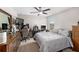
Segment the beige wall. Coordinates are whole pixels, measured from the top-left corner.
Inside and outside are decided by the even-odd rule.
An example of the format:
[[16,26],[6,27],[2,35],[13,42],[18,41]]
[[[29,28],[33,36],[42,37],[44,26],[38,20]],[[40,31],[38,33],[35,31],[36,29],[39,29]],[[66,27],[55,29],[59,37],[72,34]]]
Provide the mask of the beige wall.
[[[55,28],[62,27],[60,28],[65,28],[71,30],[72,29],[72,25],[77,24],[77,21],[79,21],[79,8],[72,8],[68,10],[57,14],[55,15],[49,16],[48,19],[48,24],[50,22],[54,22],[55,26]],[[49,24],[48,27],[49,29]]]
[[39,30],[41,25],[46,25],[47,27],[47,18],[43,16],[37,16],[25,15],[19,15],[18,17],[25,19],[24,20],[24,24],[29,23],[29,24],[32,29],[34,25],[37,25],[39,28]]

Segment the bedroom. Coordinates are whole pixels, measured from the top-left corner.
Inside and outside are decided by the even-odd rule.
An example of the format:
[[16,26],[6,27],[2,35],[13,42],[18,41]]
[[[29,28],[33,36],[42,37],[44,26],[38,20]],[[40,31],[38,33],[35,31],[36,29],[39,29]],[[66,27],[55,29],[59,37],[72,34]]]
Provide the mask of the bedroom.
[[[23,30],[23,32],[22,32],[22,37],[23,37],[23,39],[22,38],[18,49],[17,52],[39,52],[40,50],[41,52],[56,52],[56,51],[60,51],[63,52],[63,49],[65,53],[67,51],[67,52],[74,52],[74,51],[79,51],[77,44],[78,45],[78,42],[75,41],[75,45],[77,43],[76,47],[74,48],[76,50],[72,51],[73,43],[72,43],[72,40],[71,40],[72,38],[71,35],[69,34],[69,32],[74,32],[74,28],[73,31],[72,31],[72,25],[75,28],[75,26],[77,26],[78,25],[79,17],[78,15],[79,15],[79,8],[78,7],[11,7],[11,8],[6,8],[6,7],[5,8],[0,8],[2,9],[8,13],[10,13],[12,15],[13,21],[16,20],[20,19],[20,20],[24,20],[22,22],[23,22],[22,25],[27,25],[25,28],[26,29],[27,26],[31,30],[29,31],[29,35],[28,36],[26,30]],[[54,36],[53,38],[55,39],[58,39],[57,41],[51,41],[51,43],[57,42],[57,43],[55,43],[56,45],[54,45],[54,44],[52,45],[52,44],[49,44],[50,42],[47,43],[47,40],[46,43],[45,42],[44,40],[41,40],[40,39],[38,40],[36,39],[36,37],[41,38],[41,39],[47,39],[48,37],[43,37],[44,34],[45,36],[49,36],[50,39],[52,36],[51,36],[53,32],[53,36]],[[65,39],[65,38],[67,38],[67,37],[62,37],[62,38],[64,38],[64,40],[62,39],[62,40],[60,40],[58,39],[60,37],[61,38],[61,35],[58,35],[58,31],[61,31],[62,30],[63,32],[62,33],[65,31],[66,33],[64,35],[68,34],[67,35],[70,35],[70,37],[68,37],[68,39]],[[37,28],[35,32],[33,28],[36,27]],[[17,21],[16,21],[16,26],[17,26],[17,24],[20,24],[20,23],[17,23]],[[69,47],[70,48],[65,50],[64,49]],[[27,36],[27,38],[23,37],[23,36]],[[54,47],[55,49],[52,48],[51,45]],[[12,10],[12,12],[10,12],[10,10]],[[43,10],[46,10],[46,11],[43,11]],[[47,8],[48,10],[46,10]],[[35,37],[35,35],[37,36]],[[39,37],[37,35],[39,35]],[[58,42],[58,40],[60,41]],[[46,44],[48,44],[47,46]],[[45,34],[48,34],[48,35]],[[35,41],[34,38],[35,38]],[[76,38],[79,39],[79,38]],[[56,49],[55,46],[56,46]],[[18,17],[16,18],[16,17]],[[20,25],[19,26],[20,27]],[[55,34],[55,33],[57,33]],[[38,34],[36,35],[36,34]],[[58,37],[56,38],[56,37]],[[68,40],[70,40],[68,41]],[[71,42],[69,43],[69,42]],[[31,44],[31,43],[33,43]],[[40,43],[42,43],[40,44]],[[59,43],[57,44],[57,43]],[[60,44],[60,43],[62,43]],[[66,45],[66,44],[68,44]],[[40,48],[40,47],[42,47]],[[51,48],[49,49],[49,48]],[[39,10],[38,9],[39,9]],[[9,11],[8,10],[9,10]],[[14,12],[15,11],[15,12]],[[42,28],[43,27],[43,28]],[[78,29],[78,28],[77,28]],[[25,32],[24,31],[25,31]],[[24,33],[23,32],[24,32]],[[40,33],[40,34],[39,34]],[[42,35],[42,36],[41,36]],[[71,38],[71,39],[70,38]],[[39,40],[40,40],[40,41]],[[66,40],[67,40],[67,41]],[[44,43],[45,43],[45,44]],[[70,44],[71,43],[71,44]],[[54,46],[53,45],[54,45]],[[57,46],[56,45],[57,45]],[[12,46],[13,47],[13,46]],[[44,48],[45,47],[45,48]],[[57,50],[56,50],[57,49]],[[12,52],[12,51],[11,51]]]

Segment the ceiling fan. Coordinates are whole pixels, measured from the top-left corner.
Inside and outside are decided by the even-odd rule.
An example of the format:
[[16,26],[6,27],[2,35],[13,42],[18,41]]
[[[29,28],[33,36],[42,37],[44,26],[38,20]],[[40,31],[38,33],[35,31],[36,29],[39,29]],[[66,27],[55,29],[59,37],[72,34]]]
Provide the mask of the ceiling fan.
[[42,14],[43,14],[47,15],[46,11],[47,11],[51,10],[48,8],[43,10],[42,7],[35,7],[33,8],[37,10],[37,12],[30,12],[34,14],[34,13],[38,13],[38,16]]

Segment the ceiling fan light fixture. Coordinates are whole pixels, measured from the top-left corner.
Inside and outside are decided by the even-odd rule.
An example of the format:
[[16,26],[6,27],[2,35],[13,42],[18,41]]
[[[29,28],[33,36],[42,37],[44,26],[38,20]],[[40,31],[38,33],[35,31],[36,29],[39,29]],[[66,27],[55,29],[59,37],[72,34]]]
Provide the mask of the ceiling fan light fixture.
[[42,12],[39,12],[39,14],[42,14]]
[[47,8],[49,9],[44,9],[43,11],[42,7],[34,7],[38,12],[37,11],[39,17],[39,15],[44,15],[42,14],[47,15],[46,11],[49,11],[51,9]]

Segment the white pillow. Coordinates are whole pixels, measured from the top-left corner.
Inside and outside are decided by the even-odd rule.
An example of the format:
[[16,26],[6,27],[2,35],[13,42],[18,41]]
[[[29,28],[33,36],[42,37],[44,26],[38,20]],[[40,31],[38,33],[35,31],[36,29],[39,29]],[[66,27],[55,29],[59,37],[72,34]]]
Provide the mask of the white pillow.
[[59,29],[53,29],[52,32],[54,33],[58,33],[59,31]]
[[69,31],[64,29],[59,29],[58,34],[66,36],[69,36]]

